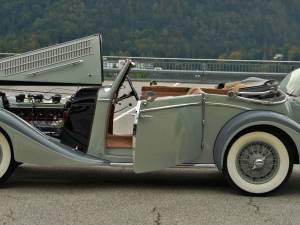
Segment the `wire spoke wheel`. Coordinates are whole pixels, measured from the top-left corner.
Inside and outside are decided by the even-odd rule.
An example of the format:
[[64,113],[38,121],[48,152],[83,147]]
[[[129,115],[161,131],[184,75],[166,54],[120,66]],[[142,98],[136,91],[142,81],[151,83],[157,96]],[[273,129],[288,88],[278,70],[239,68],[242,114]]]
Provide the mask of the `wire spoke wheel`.
[[262,194],[270,192],[276,189],[287,180],[291,171],[293,165],[292,165],[288,150],[282,141],[274,135],[266,132],[257,131],[245,134],[238,138],[230,147],[227,154],[224,165],[225,165],[224,172],[231,184],[245,192],[255,194]]
[[280,162],[280,159],[275,149],[271,145],[261,142],[253,142],[241,149],[237,157],[236,165],[240,175],[249,182],[255,184],[264,183],[268,181],[273,178],[278,170]]

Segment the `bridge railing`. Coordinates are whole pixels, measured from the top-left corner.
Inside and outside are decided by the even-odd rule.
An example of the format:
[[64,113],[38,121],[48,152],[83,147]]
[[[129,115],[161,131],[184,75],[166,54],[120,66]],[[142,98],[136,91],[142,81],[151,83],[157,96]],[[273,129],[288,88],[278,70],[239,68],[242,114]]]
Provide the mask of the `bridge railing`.
[[[218,82],[239,80],[255,76],[270,79],[282,80],[287,74],[295,69],[300,68],[300,61],[286,61],[264,60],[240,60],[218,59],[204,59],[182,58],[166,58],[144,57],[107,56],[103,57],[104,70],[106,79],[114,79],[116,73],[120,70],[126,59],[131,59],[137,64],[130,75],[136,80],[148,80],[188,82],[213,83]],[[0,58],[17,54],[15,53],[0,53]]]
[[238,60],[216,59],[199,59],[177,58],[164,58],[142,57],[104,56],[104,68],[109,79],[112,73],[118,71],[124,63],[124,60],[130,58],[136,63],[136,67],[133,70],[133,77],[137,79],[144,79],[148,80],[153,79],[159,80],[189,82],[206,82],[210,83],[243,79],[247,77],[254,76],[280,80],[288,73],[299,67],[300,69],[300,61],[285,61],[263,60]]

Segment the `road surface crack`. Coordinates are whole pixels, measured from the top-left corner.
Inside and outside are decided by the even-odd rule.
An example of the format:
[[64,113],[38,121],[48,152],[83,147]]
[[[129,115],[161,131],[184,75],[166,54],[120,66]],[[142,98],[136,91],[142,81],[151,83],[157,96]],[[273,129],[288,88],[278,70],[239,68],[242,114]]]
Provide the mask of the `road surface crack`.
[[161,225],[161,215],[158,209],[156,208],[158,207],[154,207],[151,212],[154,214],[156,214],[155,221],[154,219],[155,225]]
[[[9,220],[14,221],[17,219],[14,217],[14,213],[12,209],[11,210],[10,208],[8,213],[3,215],[3,217],[8,219]],[[3,225],[6,225],[8,223],[5,221],[4,220]]]
[[252,197],[250,197],[247,203],[250,207],[254,208],[254,214],[259,215],[259,218],[263,218],[264,222],[269,224],[276,225],[274,224],[278,224],[280,223],[276,222],[275,218],[270,217],[262,212],[261,207],[258,203],[254,201]]
[[248,203],[247,204],[255,209],[254,213],[257,214],[261,213],[260,212],[260,206],[252,200],[254,199],[250,197]]

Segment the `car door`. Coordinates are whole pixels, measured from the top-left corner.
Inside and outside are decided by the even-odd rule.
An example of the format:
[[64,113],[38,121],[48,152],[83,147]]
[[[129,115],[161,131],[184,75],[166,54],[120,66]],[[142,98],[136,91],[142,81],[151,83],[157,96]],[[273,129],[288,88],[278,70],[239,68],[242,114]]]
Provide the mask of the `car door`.
[[135,128],[134,132],[135,136],[134,161],[134,169],[136,173],[153,171],[175,166],[184,163],[190,162],[198,158],[201,152],[202,134],[202,115],[203,111],[202,104],[202,95],[196,95],[192,96],[167,97],[159,98],[151,102],[146,100],[139,101],[137,107],[137,113],[135,116]]

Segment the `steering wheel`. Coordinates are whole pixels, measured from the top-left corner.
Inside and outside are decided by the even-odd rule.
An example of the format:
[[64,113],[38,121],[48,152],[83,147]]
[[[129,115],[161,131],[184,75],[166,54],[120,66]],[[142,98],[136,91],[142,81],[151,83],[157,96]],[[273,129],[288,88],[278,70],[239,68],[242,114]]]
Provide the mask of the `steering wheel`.
[[127,80],[132,91],[131,92],[131,93],[135,98],[137,102],[139,99],[139,97],[137,91],[135,89],[129,76],[127,74]]

